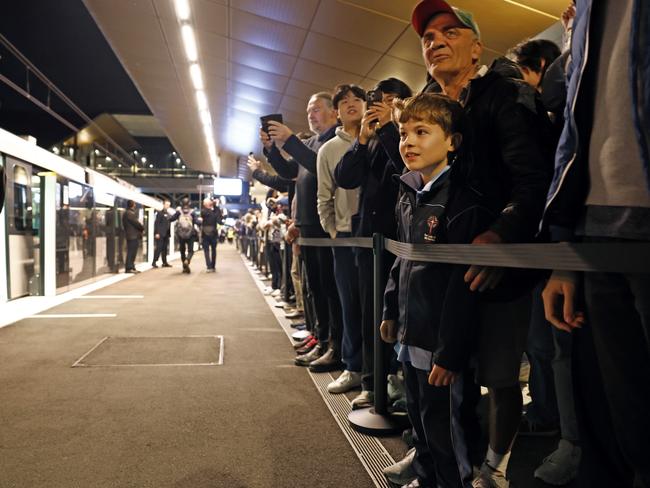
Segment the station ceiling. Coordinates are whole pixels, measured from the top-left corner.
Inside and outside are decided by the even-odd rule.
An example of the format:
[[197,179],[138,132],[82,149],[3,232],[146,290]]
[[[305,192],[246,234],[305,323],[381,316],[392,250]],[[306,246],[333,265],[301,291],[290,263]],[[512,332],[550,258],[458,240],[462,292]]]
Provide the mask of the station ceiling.
[[[190,16],[187,23],[193,26],[211,120],[210,131],[219,157],[218,168],[211,162],[195,95],[195,90],[173,0],[82,0],[162,128],[183,159],[194,169],[207,172],[218,170],[222,176],[236,176],[236,157],[261,150],[257,137],[260,115],[282,112],[285,122],[296,131],[307,129],[305,109],[309,96],[317,91],[330,90],[338,83],[357,83],[370,90],[379,80],[392,76],[402,79],[416,91],[423,86],[426,73],[421,59],[419,39],[410,27],[410,13],[419,0],[189,0]],[[523,39],[534,36],[556,24],[569,0],[456,0],[454,5],[472,12],[481,29],[485,63],[489,62]]]

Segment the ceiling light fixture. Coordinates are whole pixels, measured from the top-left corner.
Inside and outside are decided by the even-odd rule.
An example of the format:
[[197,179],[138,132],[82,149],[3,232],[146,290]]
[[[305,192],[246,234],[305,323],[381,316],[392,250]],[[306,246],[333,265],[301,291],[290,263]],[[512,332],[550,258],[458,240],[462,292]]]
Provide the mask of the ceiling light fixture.
[[191,13],[189,4],[188,0],[175,0],[175,8],[177,17],[181,21],[189,21]]
[[[215,148],[214,138],[212,132],[212,120],[207,99],[201,67],[199,63],[198,47],[195,34],[191,22],[191,12],[189,0],[174,0],[177,17],[179,21],[181,32],[181,36],[189,66],[190,76],[195,92],[196,101],[200,119],[202,123],[206,140],[208,151],[214,171],[218,174],[220,169],[220,161]],[[177,158],[175,163],[180,164],[180,158]]]
[[181,25],[181,33],[185,50],[186,56],[190,62],[197,62],[198,58],[198,53],[196,41],[192,27],[187,24]]
[[196,63],[190,65],[190,76],[195,90],[200,91],[204,90],[203,78],[200,66]]
[[209,110],[208,109],[208,103],[206,95],[204,91],[202,90],[198,90],[200,91],[196,91],[196,96],[197,104],[199,111]]

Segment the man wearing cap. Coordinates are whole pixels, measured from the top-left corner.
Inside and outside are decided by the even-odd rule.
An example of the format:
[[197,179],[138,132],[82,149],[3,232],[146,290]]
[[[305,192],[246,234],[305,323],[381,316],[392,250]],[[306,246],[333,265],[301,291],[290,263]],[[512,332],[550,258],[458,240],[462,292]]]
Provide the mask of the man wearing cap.
[[[465,106],[473,134],[471,144],[475,162],[472,177],[497,215],[489,230],[474,239],[473,244],[487,244],[531,242],[535,236],[552,173],[552,147],[545,147],[539,137],[544,125],[540,114],[536,112],[534,97],[527,96],[520,86],[479,63],[482,47],[479,28],[470,13],[453,7],[441,0],[423,0],[414,8],[411,24],[420,37],[423,56],[431,82],[424,90],[441,92]],[[481,320],[477,343],[477,383],[488,387],[490,399],[489,448],[479,476],[473,483],[475,488],[510,487],[505,475],[512,445],[518,429],[522,411],[522,398],[518,380],[520,362],[526,344],[530,295],[527,287],[521,287],[520,297],[503,302],[482,301],[480,313]],[[502,274],[500,269],[471,265],[464,279],[473,291],[488,291],[498,284]],[[417,471],[431,459],[418,460],[417,455],[414,466]]]

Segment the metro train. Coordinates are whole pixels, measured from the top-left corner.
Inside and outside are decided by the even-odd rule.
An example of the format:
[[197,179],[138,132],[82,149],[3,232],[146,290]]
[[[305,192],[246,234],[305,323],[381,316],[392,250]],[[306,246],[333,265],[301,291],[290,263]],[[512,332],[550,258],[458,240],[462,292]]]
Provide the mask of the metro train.
[[126,256],[124,235],[121,223],[127,200],[135,200],[140,220],[145,228],[135,263],[149,260],[153,251],[153,211],[162,208],[162,202],[144,194],[128,183],[105,175],[54,154],[22,138],[0,129],[0,169],[3,174],[4,206],[0,215],[0,254],[4,256],[0,263],[0,303],[26,296],[51,296],[67,291],[78,285],[118,271]]

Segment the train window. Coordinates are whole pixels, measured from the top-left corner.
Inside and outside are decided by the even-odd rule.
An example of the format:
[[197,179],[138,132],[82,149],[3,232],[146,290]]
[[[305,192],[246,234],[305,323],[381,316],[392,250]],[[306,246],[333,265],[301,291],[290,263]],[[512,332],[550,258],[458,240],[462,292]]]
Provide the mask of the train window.
[[31,212],[32,210],[28,191],[29,179],[26,170],[20,166],[14,166],[14,181],[13,188],[14,196],[13,200],[14,228],[18,231],[32,231],[31,220]]

